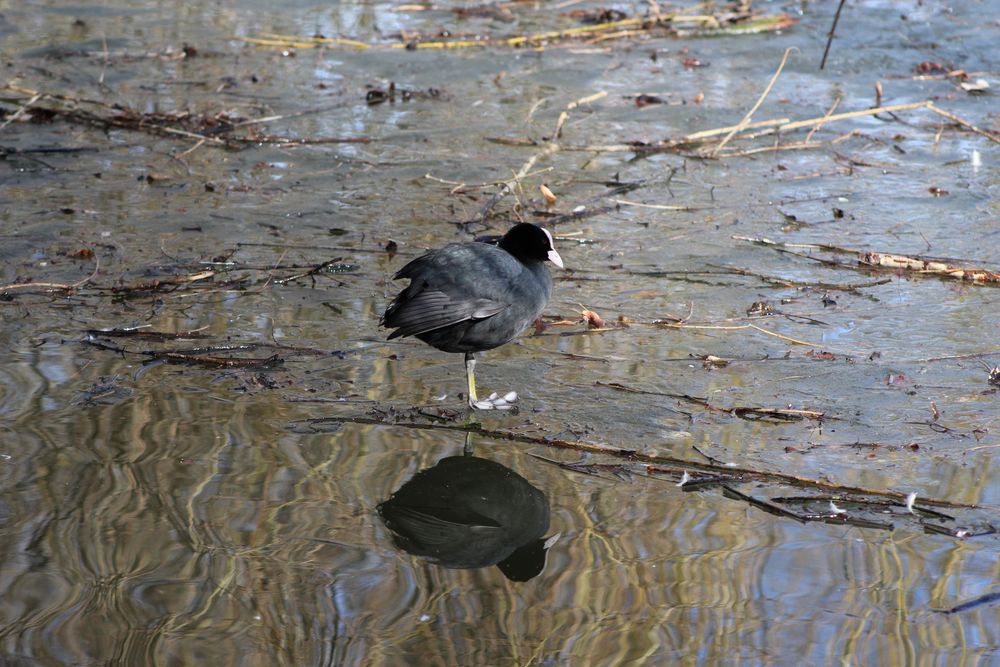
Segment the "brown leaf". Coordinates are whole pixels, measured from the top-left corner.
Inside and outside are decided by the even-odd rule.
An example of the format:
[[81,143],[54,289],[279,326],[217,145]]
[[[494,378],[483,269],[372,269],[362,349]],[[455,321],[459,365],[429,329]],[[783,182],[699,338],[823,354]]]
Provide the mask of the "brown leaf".
[[541,184],[539,187],[541,193],[547,204],[551,206],[555,204],[557,200],[556,196],[545,184]]
[[660,97],[653,95],[641,94],[636,96],[635,101],[636,106],[640,108],[655,104],[661,104],[665,101]]
[[918,64],[914,69],[917,74],[942,74],[950,71],[948,67],[941,63],[928,61],[926,61]]
[[581,312],[581,321],[586,322],[589,328],[593,329],[600,328],[604,328],[607,326],[607,322],[597,313],[585,308]]

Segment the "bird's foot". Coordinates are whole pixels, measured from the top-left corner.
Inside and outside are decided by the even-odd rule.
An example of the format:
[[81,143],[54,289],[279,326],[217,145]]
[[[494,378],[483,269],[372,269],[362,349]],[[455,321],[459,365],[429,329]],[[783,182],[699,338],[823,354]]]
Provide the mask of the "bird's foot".
[[469,404],[471,408],[482,410],[510,410],[515,407],[514,403],[518,400],[517,392],[511,391],[500,397],[495,391],[487,398],[474,401],[470,400]]

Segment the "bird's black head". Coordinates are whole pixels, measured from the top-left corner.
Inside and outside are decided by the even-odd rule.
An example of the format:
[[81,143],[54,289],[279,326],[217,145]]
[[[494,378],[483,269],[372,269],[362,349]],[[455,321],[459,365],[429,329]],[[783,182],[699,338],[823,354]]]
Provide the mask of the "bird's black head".
[[529,223],[521,223],[509,230],[499,242],[499,246],[518,259],[524,261],[528,260],[549,261],[563,269],[563,263],[559,255],[554,248],[553,238],[548,231],[536,225]]

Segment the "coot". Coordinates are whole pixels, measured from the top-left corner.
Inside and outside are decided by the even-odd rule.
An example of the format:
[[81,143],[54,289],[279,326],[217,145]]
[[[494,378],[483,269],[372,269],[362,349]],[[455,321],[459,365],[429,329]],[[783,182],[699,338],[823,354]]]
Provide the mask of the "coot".
[[475,361],[474,353],[495,348],[512,340],[540,315],[551,295],[552,279],[544,264],[546,259],[562,269],[562,261],[547,230],[530,223],[521,223],[509,230],[496,246],[477,242],[449,245],[429,252],[408,263],[392,279],[409,278],[411,283],[395,297],[382,316],[380,324],[393,330],[388,339],[412,335],[444,352],[465,353],[469,406],[478,409],[508,409],[518,396],[513,392],[498,398],[495,393],[483,401],[477,397],[474,374]]

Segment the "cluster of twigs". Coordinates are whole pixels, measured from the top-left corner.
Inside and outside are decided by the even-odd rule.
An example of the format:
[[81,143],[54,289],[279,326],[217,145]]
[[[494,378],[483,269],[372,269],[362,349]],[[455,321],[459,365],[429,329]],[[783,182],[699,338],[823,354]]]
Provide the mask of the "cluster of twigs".
[[716,406],[706,399],[686,394],[655,391],[632,387],[618,382],[605,383],[597,381],[597,385],[628,393],[652,395],[667,397],[686,403],[695,405],[707,411],[726,414],[750,421],[763,421],[777,423],[799,422],[805,420],[820,422],[839,419],[820,411],[803,409],[783,408],[770,408],[755,406],[738,406],[727,408]]
[[357,272],[358,266],[343,262],[342,256],[313,264],[278,263],[260,266],[239,263],[221,257],[219,262],[209,262],[211,269],[199,268],[192,272],[133,282],[127,282],[121,278],[109,284],[102,284],[95,281],[100,272],[100,256],[94,253],[95,267],[90,275],[73,283],[25,280],[0,286],[0,299],[11,300],[24,293],[81,293],[85,291],[88,295],[109,296],[119,298],[132,298],[180,292],[205,291],[246,291],[308,279],[314,282],[319,277],[331,278],[341,287],[344,283],[332,277]]
[[[830,113],[817,117],[795,121],[783,118],[751,122],[749,115],[737,125],[715,128],[685,135],[651,142],[639,140],[616,144],[563,144],[562,150],[593,152],[628,152],[640,155],[650,155],[658,153],[674,153],[701,158],[722,158],[748,156],[759,153],[813,149],[826,145],[839,143],[853,136],[856,131],[850,131],[826,142],[814,141],[813,134],[824,125],[848,119],[920,109],[925,109],[946,118],[956,125],[981,135],[1000,144],[1000,135],[981,128],[937,106],[931,100],[894,105],[889,105],[835,114]],[[771,145],[740,149],[723,150],[733,139],[750,141],[771,136],[777,140]],[[535,146],[537,141],[523,138],[491,137],[489,141],[514,146]],[[802,142],[782,143],[776,141],[792,131],[810,129],[807,136]]]
[[[122,327],[111,329],[89,329],[82,343],[101,349],[113,352],[122,356],[136,356],[144,358],[149,362],[189,365],[220,369],[266,370],[281,367],[288,356],[332,356],[343,358],[347,355],[342,351],[264,343],[225,344],[186,348],[151,348],[148,344],[170,341],[211,338],[201,331],[166,332],[137,327]],[[116,339],[138,340],[143,344],[143,348],[128,348],[110,341]],[[256,357],[240,356],[260,349],[274,350],[273,354],[266,357]]]
[[195,140],[195,145],[185,153],[205,145],[230,149],[237,149],[252,145],[271,144],[284,146],[341,143],[367,143],[372,141],[366,137],[332,138],[301,138],[273,135],[261,131],[261,127],[268,123],[320,112],[325,109],[314,109],[286,114],[249,119],[223,111],[212,113],[193,113],[186,111],[142,112],[118,103],[110,103],[60,93],[30,89],[13,83],[9,83],[0,89],[14,94],[19,107],[6,118],[0,129],[12,122],[19,121],[45,122],[56,117],[68,122],[89,125],[105,129],[117,128],[172,138]]
[[[775,515],[804,523],[823,522],[892,531],[900,523],[911,524],[927,532],[947,535],[961,539],[998,534],[996,508],[932,498],[919,498],[913,493],[857,487],[788,474],[732,465],[705,455],[707,462],[699,462],[602,443],[568,440],[557,435],[537,434],[537,423],[532,433],[511,429],[487,428],[478,423],[460,423],[457,412],[439,410],[433,416],[420,408],[401,411],[376,407],[366,415],[334,416],[297,421],[290,426],[299,432],[321,432],[332,424],[338,427],[344,423],[380,425],[425,430],[459,431],[489,438],[601,456],[614,462],[588,460],[574,463],[541,459],[581,474],[598,475],[611,474],[617,478],[639,476],[669,481],[686,491],[702,491],[719,487],[723,494]],[[736,486],[748,484],[774,492],[781,487],[804,490],[805,494],[766,497],[741,491]]]
[[798,20],[786,14],[770,15],[757,15],[745,9],[711,14],[652,12],[644,17],[628,17],[619,12],[591,15],[571,16],[587,24],[571,28],[508,36],[482,34],[441,38],[440,34],[422,35],[408,32],[395,34],[396,41],[378,44],[372,44],[349,38],[333,38],[320,35],[309,37],[266,33],[256,37],[243,37],[244,41],[262,46],[287,49],[340,48],[369,49],[376,48],[416,50],[421,49],[454,49],[480,47],[529,48],[542,51],[548,46],[571,43],[597,44],[605,41],[662,36],[709,36],[745,34],[778,31],[794,25]]
[[[923,109],[943,117],[958,126],[1000,144],[1000,134],[982,128],[936,105],[931,100],[893,105],[877,105],[871,108],[839,113],[834,113],[840,101],[835,102],[823,116],[794,121],[784,118],[753,121],[753,116],[773,88],[791,53],[788,48],[771,79],[756,102],[738,124],[705,130],[674,138],[668,138],[652,142],[638,141],[616,144],[563,144],[560,149],[593,152],[629,152],[640,155],[670,152],[702,158],[720,158],[746,156],[766,152],[812,149],[828,144],[835,144],[854,136],[854,130],[826,142],[813,141],[814,134],[825,125],[849,119]],[[776,140],[768,146],[724,150],[732,140],[753,140],[772,136]],[[494,137],[490,141],[516,146],[538,144],[531,139]],[[791,132],[806,129],[810,130],[804,140],[792,143],[781,143],[779,139]],[[594,101],[604,95],[589,96],[585,101]]]
[[[869,271],[888,271],[913,276],[931,276],[949,280],[955,280],[984,285],[1000,286],[1000,272],[978,267],[959,267],[938,259],[853,249],[829,244],[814,244],[779,242],[764,238],[733,236],[734,239],[769,247],[783,253],[794,255],[821,263],[826,266]],[[843,262],[813,254],[807,254],[793,249],[813,250],[834,255],[855,255],[855,263]]]

